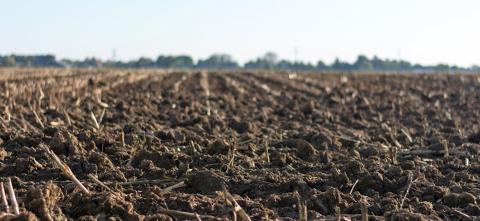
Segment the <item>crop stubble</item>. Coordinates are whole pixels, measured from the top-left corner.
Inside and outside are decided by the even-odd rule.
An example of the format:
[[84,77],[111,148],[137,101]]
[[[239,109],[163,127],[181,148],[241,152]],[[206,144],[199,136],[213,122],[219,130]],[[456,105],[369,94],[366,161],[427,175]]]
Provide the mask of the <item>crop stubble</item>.
[[[414,220],[457,219],[472,220],[480,215],[478,175],[480,171],[479,156],[480,79],[477,75],[339,74],[255,72],[181,72],[150,70],[2,69],[0,73],[0,107],[2,111],[0,133],[0,174],[4,177],[11,177],[20,209],[20,215],[0,213],[4,219],[21,216],[26,219],[57,220],[169,220],[173,219],[302,220]],[[70,169],[61,171],[49,150]],[[85,190],[75,183],[68,170],[80,181]]]

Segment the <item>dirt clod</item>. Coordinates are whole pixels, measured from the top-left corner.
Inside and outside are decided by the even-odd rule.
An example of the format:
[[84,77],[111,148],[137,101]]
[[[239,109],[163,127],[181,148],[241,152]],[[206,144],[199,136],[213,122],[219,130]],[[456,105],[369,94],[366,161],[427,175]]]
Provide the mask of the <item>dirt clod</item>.
[[60,207],[58,206],[58,202],[62,199],[64,195],[61,189],[56,185],[49,181],[43,188],[38,188],[32,189],[27,192],[26,208],[34,213],[39,219],[52,221],[57,220],[63,220],[67,218],[63,213]]
[[226,188],[226,184],[223,178],[211,171],[207,170],[202,170],[204,171],[200,171],[192,173],[188,178],[187,183],[195,192],[199,192],[205,194],[211,194],[215,192],[216,191],[220,191]]

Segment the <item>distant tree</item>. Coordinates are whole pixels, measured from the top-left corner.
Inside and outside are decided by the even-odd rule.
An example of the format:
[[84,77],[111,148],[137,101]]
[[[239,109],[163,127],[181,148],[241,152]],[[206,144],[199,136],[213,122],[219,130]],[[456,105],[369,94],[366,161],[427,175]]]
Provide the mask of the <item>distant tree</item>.
[[60,66],[59,61],[58,63],[54,55],[38,55],[36,56],[29,56],[28,63],[28,65],[38,67],[53,67]]
[[165,68],[169,68],[173,65],[174,59],[174,57],[172,56],[164,56],[162,55],[158,57],[155,63],[156,67]]
[[411,70],[412,65],[411,64],[411,63],[406,61],[400,60],[399,63],[400,68],[402,71],[406,71]]
[[92,57],[90,58],[86,58],[82,61],[78,62],[76,62],[76,66],[81,67],[101,67],[102,65],[102,61],[99,59]]
[[332,69],[335,70],[344,71],[348,71],[352,70],[352,65],[348,64],[350,63],[340,61],[337,57],[334,62],[331,66]]
[[257,60],[252,60],[247,62],[244,64],[244,68],[249,69],[263,69],[268,68],[265,66],[267,66],[264,61],[259,58],[255,59]]
[[276,68],[281,69],[288,70],[292,70],[294,69],[294,65],[291,61],[285,60],[281,60],[276,64]]
[[317,63],[316,68],[316,70],[323,71],[325,71],[329,69],[329,68],[323,61],[319,60]]
[[13,55],[8,56],[4,57],[4,65],[8,67],[15,66],[16,64],[15,56]]
[[373,66],[369,59],[365,56],[363,55],[359,55],[356,61],[353,65],[353,67],[355,70],[364,71],[369,71],[373,70]]
[[386,69],[385,66],[385,62],[377,57],[378,56],[374,56],[371,61],[372,66],[374,70],[377,70],[382,71]]
[[272,52],[267,52],[263,57],[263,59],[266,63],[268,67],[269,68],[271,69],[275,67],[278,59],[278,55],[276,53]]
[[294,62],[293,65],[293,70],[306,71],[311,71],[315,70],[315,66],[310,63],[298,62]]
[[162,68],[192,68],[194,67],[194,63],[193,59],[189,56],[185,55],[175,56],[166,56],[160,55],[156,60],[154,65],[157,67]]
[[439,64],[434,67],[435,72],[449,72],[450,70],[450,66],[446,64]]
[[62,59],[58,62],[61,67],[71,67],[75,66],[75,62],[73,60],[67,59]]
[[272,69],[276,67],[278,58],[277,54],[276,54],[272,52],[267,52],[265,55],[252,61],[247,62],[244,66],[245,68],[250,69]]
[[238,68],[238,64],[230,55],[226,54],[213,54],[208,58],[204,60],[199,60],[196,66],[198,68],[208,68],[225,69]]
[[275,67],[278,69],[289,70],[308,71],[312,71],[316,69],[316,66],[313,65],[309,63],[299,62],[293,62],[286,60],[279,60],[281,61],[277,62]]
[[[108,61],[104,62],[95,58],[86,58],[83,60],[70,60],[64,59],[58,62],[54,55],[12,55],[0,56],[0,66],[37,67],[100,67],[104,66],[108,67],[125,68],[149,68],[153,67],[166,68],[234,68],[239,68],[238,64],[229,54],[214,54],[203,60],[199,60],[196,66],[191,56],[186,55],[174,56],[166,56],[162,55],[158,56],[156,60],[144,57],[134,60],[124,62],[122,61]],[[354,63],[344,62],[337,58],[331,65],[327,65],[321,61],[314,65],[310,63],[299,61],[294,62],[287,60],[278,60],[278,55],[272,52],[267,53],[253,60],[248,61],[243,67],[249,69],[274,69],[308,71],[322,71],[326,70],[341,71],[398,71],[421,72],[460,72],[464,71],[469,72],[480,72],[480,66],[474,66],[467,68],[442,64],[427,66],[412,63],[402,60],[391,60],[387,59],[383,60],[375,56],[371,59],[363,55],[359,55]]]
[[182,56],[176,56],[173,61],[172,68],[192,68],[194,67],[194,63],[193,59],[189,56],[185,55],[180,55]]
[[138,59],[135,63],[135,67],[140,68],[151,68],[155,66],[155,62],[152,59],[144,57],[142,57]]

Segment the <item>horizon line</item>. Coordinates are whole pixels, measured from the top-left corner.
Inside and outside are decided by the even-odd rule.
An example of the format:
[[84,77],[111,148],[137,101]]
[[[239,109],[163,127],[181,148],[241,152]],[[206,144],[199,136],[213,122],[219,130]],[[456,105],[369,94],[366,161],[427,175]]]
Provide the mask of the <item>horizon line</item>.
[[[235,59],[231,54],[223,52],[214,52],[207,56],[203,57],[197,56],[193,56],[187,53],[169,53],[159,54],[153,57],[145,56],[139,56],[135,58],[127,59],[121,59],[103,58],[100,56],[85,56],[81,58],[75,58],[63,57],[53,53],[6,53],[4,54],[0,53],[0,57],[12,56],[26,57],[33,56],[54,56],[56,60],[60,61],[64,60],[75,61],[83,61],[87,59],[94,59],[98,60],[102,62],[130,62],[137,61],[142,58],[146,58],[155,61],[158,57],[163,56],[170,56],[174,57],[183,56],[187,56],[191,58],[196,63],[202,60],[205,60],[209,58],[214,55],[228,55],[239,65],[243,66],[249,62],[262,58],[265,54],[270,53],[274,53],[278,56],[277,52],[270,51],[266,51],[263,55],[259,55],[255,57],[251,58],[244,62],[240,62]],[[360,56],[364,56],[370,60],[377,58],[383,61],[388,61],[407,62],[413,65],[419,65],[428,67],[430,66],[447,65],[451,67],[468,68],[474,68],[480,66],[480,64],[471,64],[467,66],[460,65],[455,63],[444,62],[426,63],[416,62],[411,60],[400,58],[394,58],[384,57],[377,55],[373,55],[369,56],[365,54],[361,53],[356,56],[355,60],[351,61],[335,56],[332,62],[327,62],[323,59],[318,59],[313,62],[306,60],[301,59],[297,59],[283,58],[279,57],[277,61],[287,61],[291,62],[295,64],[308,64],[315,65],[319,62],[323,62],[325,64],[334,64],[337,59],[341,62],[351,63],[353,64]]]

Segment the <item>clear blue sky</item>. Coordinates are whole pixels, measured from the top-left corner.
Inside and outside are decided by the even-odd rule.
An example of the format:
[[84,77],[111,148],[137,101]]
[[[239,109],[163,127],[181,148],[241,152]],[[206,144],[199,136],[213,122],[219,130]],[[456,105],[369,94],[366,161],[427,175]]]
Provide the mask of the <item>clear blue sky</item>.
[[480,1],[476,0],[292,0],[214,0],[115,1],[111,0],[95,1],[91,0],[79,1],[27,0],[21,1],[5,0],[0,2],[0,54],[20,53],[25,54],[54,53],[57,57],[78,59],[93,55],[106,60],[112,56],[112,49],[116,49],[118,59],[126,60],[145,56],[155,58],[160,54],[190,54],[196,59],[206,57],[212,53],[219,52],[229,53],[241,63],[270,51],[276,51],[281,58],[294,59],[294,48],[298,47],[298,59],[315,62],[320,59],[330,63],[337,57],[353,62],[358,54],[377,55],[383,58],[400,58],[423,64],[447,63],[468,66],[480,63]]

